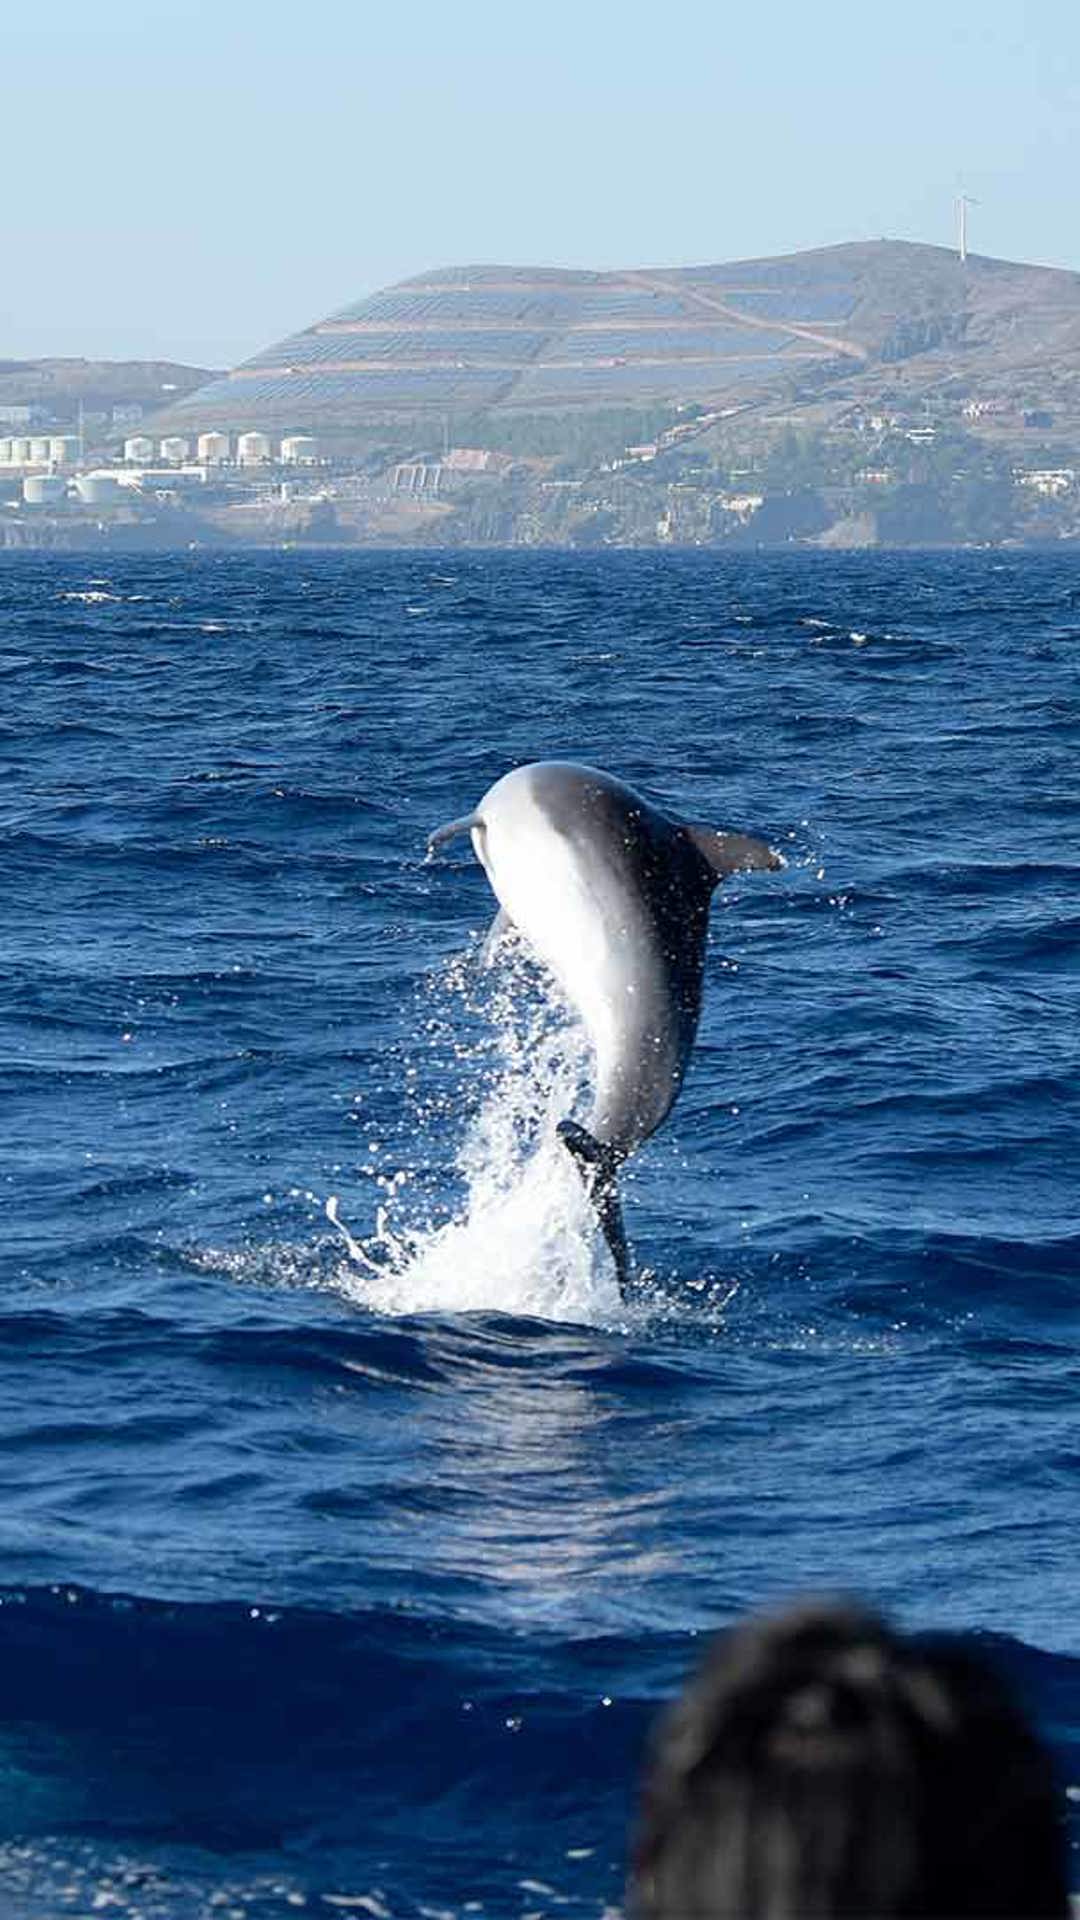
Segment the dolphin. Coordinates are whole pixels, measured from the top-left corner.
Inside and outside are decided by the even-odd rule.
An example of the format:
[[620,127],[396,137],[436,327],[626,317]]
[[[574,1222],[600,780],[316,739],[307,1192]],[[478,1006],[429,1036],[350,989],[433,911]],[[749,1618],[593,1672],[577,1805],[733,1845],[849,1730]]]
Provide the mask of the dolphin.
[[491,935],[514,927],[549,970],[582,1020],[595,1055],[595,1095],[584,1125],[570,1117],[560,1122],[559,1134],[577,1164],[613,1257],[622,1292],[629,1282],[629,1259],[616,1186],[617,1169],[664,1121],[678,1095],[692,1050],[700,1014],[709,905],[719,879],[739,869],[779,869],[784,860],[760,838],[677,821],[606,772],[569,762],[546,761],[515,768],[492,785],[473,812],[436,830],[428,840],[428,854],[466,830],[500,906]]

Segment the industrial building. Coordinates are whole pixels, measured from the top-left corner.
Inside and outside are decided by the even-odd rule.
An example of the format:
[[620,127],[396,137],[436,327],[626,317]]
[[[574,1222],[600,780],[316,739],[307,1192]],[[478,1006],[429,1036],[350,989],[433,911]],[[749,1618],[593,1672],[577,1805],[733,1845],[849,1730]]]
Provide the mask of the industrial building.
[[[145,434],[130,436],[123,442],[122,466],[112,471],[111,480],[127,489],[157,485],[164,488],[195,479],[205,481],[213,471],[245,470],[249,472],[279,466],[313,466],[320,461],[319,443],[313,436],[291,435],[277,441],[253,429],[238,435],[235,444],[227,433],[212,431],[198,435],[194,464],[190,439],[182,435],[165,435],[158,441]],[[26,476],[22,497],[27,504],[40,505],[68,498],[67,478],[74,476],[77,490],[83,476],[98,477],[105,469],[84,459],[83,442],[75,435],[35,436],[0,436],[0,476]],[[38,478],[59,480],[58,487],[37,485]]]
[[34,469],[47,471],[57,468],[74,468],[81,460],[82,444],[77,435],[57,435],[53,436],[0,436],[0,469]]

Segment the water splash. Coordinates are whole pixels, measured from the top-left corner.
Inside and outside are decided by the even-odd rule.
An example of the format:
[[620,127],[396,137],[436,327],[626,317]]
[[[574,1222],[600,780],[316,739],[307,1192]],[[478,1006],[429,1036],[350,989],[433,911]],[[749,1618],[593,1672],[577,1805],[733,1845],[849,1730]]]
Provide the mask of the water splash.
[[[513,942],[501,942],[495,966],[455,970],[444,981],[464,1010],[484,1020],[478,1039],[454,1047],[462,1104],[480,1087],[479,1103],[460,1137],[453,1172],[463,1198],[448,1218],[436,1224],[408,1218],[415,1208],[404,1169],[379,1177],[385,1200],[377,1211],[374,1235],[358,1239],[342,1222],[336,1195],[327,1202],[327,1217],[345,1238],[350,1257],[339,1283],[357,1302],[386,1313],[496,1311],[588,1323],[624,1318],[611,1255],[601,1237],[577,1170],[556,1133],[558,1122],[580,1107],[591,1061],[586,1036],[549,981]],[[442,1109],[454,1104],[443,1096],[428,1103]]]

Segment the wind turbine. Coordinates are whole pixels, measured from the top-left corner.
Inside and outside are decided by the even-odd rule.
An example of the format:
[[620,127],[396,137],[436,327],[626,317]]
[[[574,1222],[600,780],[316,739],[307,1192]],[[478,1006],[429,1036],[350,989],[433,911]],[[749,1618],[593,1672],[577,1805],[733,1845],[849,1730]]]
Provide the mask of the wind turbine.
[[977,200],[963,192],[956,194],[955,203],[958,222],[958,246],[959,258],[961,265],[966,264],[967,256],[967,208],[979,204]]

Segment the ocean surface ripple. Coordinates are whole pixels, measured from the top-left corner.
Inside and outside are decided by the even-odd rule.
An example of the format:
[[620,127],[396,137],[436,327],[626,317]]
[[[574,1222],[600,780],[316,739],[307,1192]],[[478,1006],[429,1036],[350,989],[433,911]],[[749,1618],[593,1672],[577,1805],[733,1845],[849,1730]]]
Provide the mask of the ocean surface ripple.
[[[620,1901],[627,1834],[649,1721],[719,1624],[791,1592],[857,1590],[909,1625],[971,1635],[995,1652],[1055,1746],[1074,1803],[1080,1796],[1080,1647],[1076,1575],[1080,1090],[1080,590],[1073,561],[1048,555],[284,554],[136,557],[0,555],[0,882],[3,892],[0,1358],[0,1912],[28,1920],[106,1909],[124,1920],[292,1914],[597,1914]],[[624,1306],[554,1130],[588,1077],[583,1040],[543,975],[519,952],[477,965],[492,900],[466,848],[427,864],[424,838],[514,763],[551,755],[602,764],[684,817],[765,833],[788,854],[784,873],[729,881],[713,911],[703,1023],[690,1077],[668,1126],[627,1171],[624,1198],[639,1284]]]

